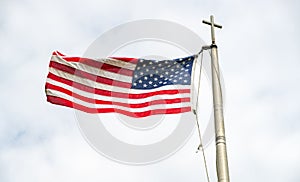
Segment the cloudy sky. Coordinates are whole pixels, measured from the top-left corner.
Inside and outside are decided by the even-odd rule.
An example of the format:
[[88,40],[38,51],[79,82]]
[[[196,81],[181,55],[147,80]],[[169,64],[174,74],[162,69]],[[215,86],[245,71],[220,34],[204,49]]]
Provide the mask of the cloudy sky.
[[[208,19],[210,14],[214,14],[217,22],[225,27],[221,30],[216,32],[219,49],[220,64],[225,82],[226,94],[226,109],[225,116],[231,181],[275,181],[284,181],[293,182],[300,181],[300,130],[299,97],[300,90],[298,69],[300,65],[299,58],[300,38],[299,34],[300,26],[299,2],[294,0],[284,1],[275,0],[260,1],[210,0],[162,1],[158,0],[146,1],[122,0],[80,1],[37,1],[31,0],[15,1],[1,0],[0,5],[0,81],[0,102],[0,182],[71,181],[77,182],[86,181],[116,181],[132,182],[143,181],[147,182],[160,181],[206,181],[201,155],[195,153],[197,138],[195,133],[187,144],[177,153],[168,159],[156,164],[145,166],[128,166],[110,161],[93,150],[82,137],[72,110],[48,104],[45,100],[44,87],[50,55],[55,49],[70,55],[82,55],[90,44],[105,31],[123,23],[147,18],[168,20],[181,24],[195,32],[206,42],[210,42],[209,28],[201,23],[202,19]],[[210,145],[206,150],[211,178],[215,181],[214,146]]]

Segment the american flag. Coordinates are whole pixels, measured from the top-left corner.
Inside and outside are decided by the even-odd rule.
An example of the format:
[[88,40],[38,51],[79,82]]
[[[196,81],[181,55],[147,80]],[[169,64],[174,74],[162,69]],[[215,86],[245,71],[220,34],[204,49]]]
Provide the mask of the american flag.
[[46,91],[47,101],[51,103],[72,108],[89,113],[117,113],[133,117],[145,117],[160,114],[177,114],[191,111],[191,78],[193,65],[195,56],[169,60],[155,60],[128,58],[114,57],[99,59],[94,59],[78,57],[72,57],[66,56],[56,51],[57,52],[53,52],[49,66],[49,71],[45,87]]

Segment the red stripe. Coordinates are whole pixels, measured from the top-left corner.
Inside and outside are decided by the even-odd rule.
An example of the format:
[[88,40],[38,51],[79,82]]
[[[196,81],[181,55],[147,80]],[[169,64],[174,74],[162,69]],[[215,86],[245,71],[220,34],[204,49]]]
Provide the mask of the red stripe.
[[100,95],[104,96],[108,96],[120,98],[140,99],[149,97],[157,95],[161,95],[170,94],[168,95],[177,94],[190,93],[190,89],[182,89],[164,90],[149,92],[137,94],[133,94],[117,92],[107,91],[108,90],[99,89],[84,85],[77,82],[72,81],[55,75],[51,73],[49,73],[47,77],[51,79],[68,85],[83,91]]
[[64,93],[77,99],[79,99],[86,102],[94,104],[98,104],[113,105],[126,107],[131,108],[141,108],[154,105],[166,104],[170,104],[186,102],[190,102],[190,98],[187,97],[183,98],[167,99],[155,100],[148,102],[141,103],[135,104],[131,104],[119,102],[111,101],[106,101],[89,98],[78,94],[64,88],[48,83],[46,83],[46,89],[49,89],[58,91]]
[[51,103],[68,107],[72,108],[89,113],[113,113],[111,112],[123,114],[132,117],[138,117],[136,118],[151,116],[149,115],[166,114],[175,114],[179,113],[190,112],[191,111],[191,107],[174,108],[168,109],[158,109],[141,112],[133,112],[125,111],[120,109],[108,108],[91,108],[77,104],[65,99],[53,96],[49,96],[48,94],[47,99],[47,101]]
[[[62,59],[64,59],[70,62],[90,62],[92,64],[96,64],[100,62],[98,61],[90,58],[76,57],[62,56]],[[110,57],[108,58],[119,60],[125,62],[129,62],[133,64],[137,64],[138,60],[138,59],[133,58],[129,58],[115,57]]]
[[[64,59],[66,58],[73,62],[78,62],[82,59],[87,59],[89,58],[73,57],[67,57],[63,54],[57,51],[55,51],[51,54],[57,56],[61,56],[65,57]],[[137,64],[138,60],[137,58],[133,58],[121,57],[108,57],[110,58],[120,60],[125,62],[129,62],[135,64]],[[90,59],[88,60],[92,60],[94,59]]]
[[57,51],[55,51],[51,54],[53,55],[62,56],[66,56],[61,53]]
[[101,67],[97,67],[103,70],[105,70],[111,72],[117,73],[122,75],[131,76],[132,78],[133,72],[134,71],[127,69],[118,67],[104,63],[103,62]]
[[131,84],[129,83],[118,81],[103,77],[88,73],[84,71],[79,70],[65,65],[52,61],[50,61],[50,63],[49,67],[51,67],[61,71],[66,72],[70,74],[75,75],[79,77],[91,80],[96,82],[119,87],[127,88],[131,88]]
[[62,57],[62,59],[68,62],[76,62],[80,63],[96,68],[96,69],[100,69],[115,73],[122,74],[122,75],[131,76],[133,75],[133,71],[128,69],[112,65],[104,63],[91,59],[87,58],[73,57]]

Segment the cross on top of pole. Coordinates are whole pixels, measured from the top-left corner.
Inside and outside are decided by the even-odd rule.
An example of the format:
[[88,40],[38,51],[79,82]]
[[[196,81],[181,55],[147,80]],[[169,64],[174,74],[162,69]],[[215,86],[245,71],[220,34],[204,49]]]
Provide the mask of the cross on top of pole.
[[215,45],[215,33],[214,28],[216,27],[221,29],[222,27],[223,26],[214,23],[214,17],[212,14],[210,17],[210,22],[205,20],[202,21],[203,23],[211,26],[211,31],[212,45]]

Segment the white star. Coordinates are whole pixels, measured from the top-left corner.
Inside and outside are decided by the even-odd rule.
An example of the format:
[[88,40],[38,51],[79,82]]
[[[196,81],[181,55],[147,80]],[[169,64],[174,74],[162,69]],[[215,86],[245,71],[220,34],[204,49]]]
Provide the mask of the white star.
[[161,63],[157,65],[160,67],[163,65]]
[[150,65],[154,64],[150,61],[149,64]]
[[159,81],[159,84],[162,84],[162,81]]
[[176,68],[180,68],[180,67],[179,63],[176,67]]
[[173,72],[174,70],[172,67],[171,71]]
[[153,82],[151,81],[149,81],[150,86]]
[[188,77],[188,74],[185,74],[184,77]]
[[144,75],[143,71],[142,73],[141,71],[140,75]]
[[161,70],[165,70],[164,66],[162,69],[161,67]]
[[140,83],[142,83],[142,80],[137,81]]
[[170,74],[168,73],[170,72],[165,72],[166,75]]
[[170,75],[171,79],[174,75]]
[[153,77],[153,74],[148,75],[151,77]]
[[166,82],[163,83],[164,85],[168,83]]
[[154,66],[152,67],[153,71],[156,67]]
[[185,72],[188,72],[189,70],[190,69],[186,69]]
[[138,75],[134,75],[135,78],[138,78]]
[[138,83],[133,83],[134,86],[138,85],[136,84]]
[[187,83],[187,80],[184,80],[185,83]]
[[184,74],[182,73],[184,72],[180,72],[180,75]]
[[158,70],[156,70],[155,73],[158,74]]
[[159,78],[154,78],[154,81],[157,81],[158,79]]
[[178,74],[179,72],[180,71],[176,71],[175,74]]
[[143,87],[147,87],[147,84],[143,84]]
[[176,81],[178,80],[173,80],[174,83],[178,82]]
[[160,78],[163,78],[165,76],[161,75],[160,74]]
[[146,67],[146,64],[143,64],[143,67]]
[[137,67],[137,70],[140,70],[140,67]]
[[144,80],[148,80],[148,77],[144,77]]
[[191,64],[187,64],[186,67],[189,67],[190,65]]
[[149,69],[146,69],[146,72],[149,72]]
[[156,87],[159,85],[155,84],[152,86]]
[[182,80],[183,78],[184,77],[179,77],[179,80]]
[[140,62],[143,62],[145,60],[141,59]]

